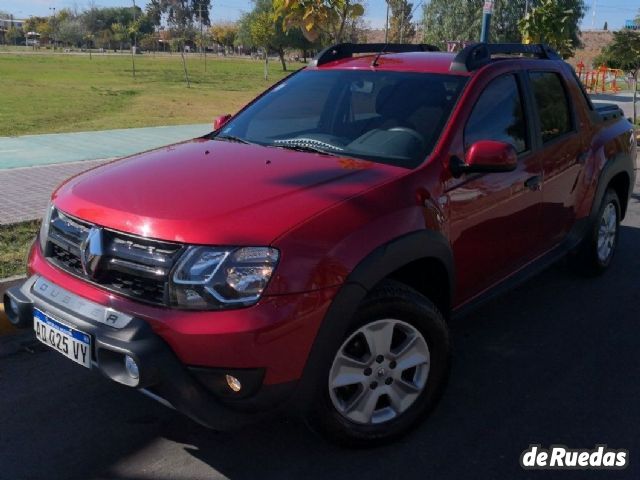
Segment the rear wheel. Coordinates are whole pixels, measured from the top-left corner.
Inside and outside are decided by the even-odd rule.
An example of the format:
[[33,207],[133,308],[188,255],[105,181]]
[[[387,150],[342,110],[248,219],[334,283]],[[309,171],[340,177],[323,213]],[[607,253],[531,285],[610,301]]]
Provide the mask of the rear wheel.
[[430,301],[414,290],[398,282],[386,281],[366,298],[354,319],[349,332],[319,381],[322,394],[318,396],[311,418],[312,426],[334,441],[354,446],[367,446],[382,443],[403,434],[416,425],[436,402],[447,377],[449,362],[449,336],[443,317]]
[[598,275],[603,273],[610,265],[617,247],[621,212],[619,198],[614,190],[608,189],[603,199],[594,224],[583,240],[577,252],[571,259],[575,269],[581,273],[589,275]]

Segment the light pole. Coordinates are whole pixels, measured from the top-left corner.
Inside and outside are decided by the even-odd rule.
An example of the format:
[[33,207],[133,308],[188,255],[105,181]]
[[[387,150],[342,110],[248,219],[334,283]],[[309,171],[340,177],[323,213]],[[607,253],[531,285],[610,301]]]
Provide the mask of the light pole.
[[490,28],[491,16],[493,12],[494,4],[494,0],[487,0],[484,2],[482,23],[481,36],[480,41],[484,43],[489,43],[489,34]]
[[49,10],[53,12],[52,17],[52,29],[53,45],[53,49],[55,53],[56,47],[56,34],[55,36],[56,27],[55,23],[56,7],[49,7]]

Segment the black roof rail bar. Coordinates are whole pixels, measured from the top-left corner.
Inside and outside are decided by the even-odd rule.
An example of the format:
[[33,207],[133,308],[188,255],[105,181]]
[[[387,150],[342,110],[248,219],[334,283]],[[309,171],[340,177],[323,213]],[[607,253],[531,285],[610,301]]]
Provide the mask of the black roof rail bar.
[[467,46],[458,53],[454,59],[450,67],[450,71],[464,71],[469,72],[477,69],[490,62],[492,55],[499,54],[528,54],[540,59],[557,60],[561,60],[561,57],[551,48],[545,44],[494,43],[475,43]]
[[345,43],[341,43],[329,47],[321,51],[310,63],[311,66],[320,66],[329,62],[345,58],[351,57],[355,54],[397,53],[414,52],[432,52],[439,51],[439,48],[433,45],[425,44],[408,44],[386,43],[367,43],[363,44]]

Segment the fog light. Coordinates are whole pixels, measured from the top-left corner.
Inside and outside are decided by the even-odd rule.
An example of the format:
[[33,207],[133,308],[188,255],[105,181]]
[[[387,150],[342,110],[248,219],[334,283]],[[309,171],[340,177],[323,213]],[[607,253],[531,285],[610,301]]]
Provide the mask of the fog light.
[[235,392],[239,392],[240,391],[242,387],[241,383],[239,379],[233,376],[229,375],[225,375],[226,380],[228,385],[231,390]]
[[138,379],[139,377],[139,368],[137,364],[131,356],[127,355],[125,357],[125,367],[129,375],[134,379]]

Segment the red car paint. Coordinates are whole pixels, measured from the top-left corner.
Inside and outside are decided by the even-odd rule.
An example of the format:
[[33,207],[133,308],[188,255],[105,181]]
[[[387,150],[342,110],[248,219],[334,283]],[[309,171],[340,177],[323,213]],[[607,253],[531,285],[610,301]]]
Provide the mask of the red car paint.
[[[629,126],[625,121],[596,124],[590,120],[592,112],[568,67],[561,62],[517,59],[494,62],[471,73],[450,72],[452,53],[405,53],[380,56],[376,70],[423,72],[468,76],[468,81],[432,153],[413,170],[368,161],[199,139],[116,161],[69,180],[53,194],[53,204],[66,214],[115,230],[156,239],[206,245],[272,245],[282,253],[278,267],[261,300],[253,307],[224,311],[190,312],[143,305],[76,278],[50,264],[36,245],[29,258],[29,270],[87,299],[144,318],[185,365],[233,368],[265,368],[265,385],[289,382],[300,378],[317,332],[333,299],[349,275],[376,249],[409,233],[427,230],[438,232],[448,239],[455,265],[455,288],[448,306],[453,312],[522,269],[561,242],[575,223],[589,215],[605,162],[619,154],[636,157]],[[520,158],[514,171],[455,177],[449,167],[452,157],[465,158],[463,128],[482,90],[499,75],[531,69],[558,72],[564,80],[578,123],[576,131],[545,148],[534,149]],[[310,70],[342,69],[371,70],[371,55],[336,61]],[[524,188],[528,178],[538,175],[543,179],[539,189]]]

